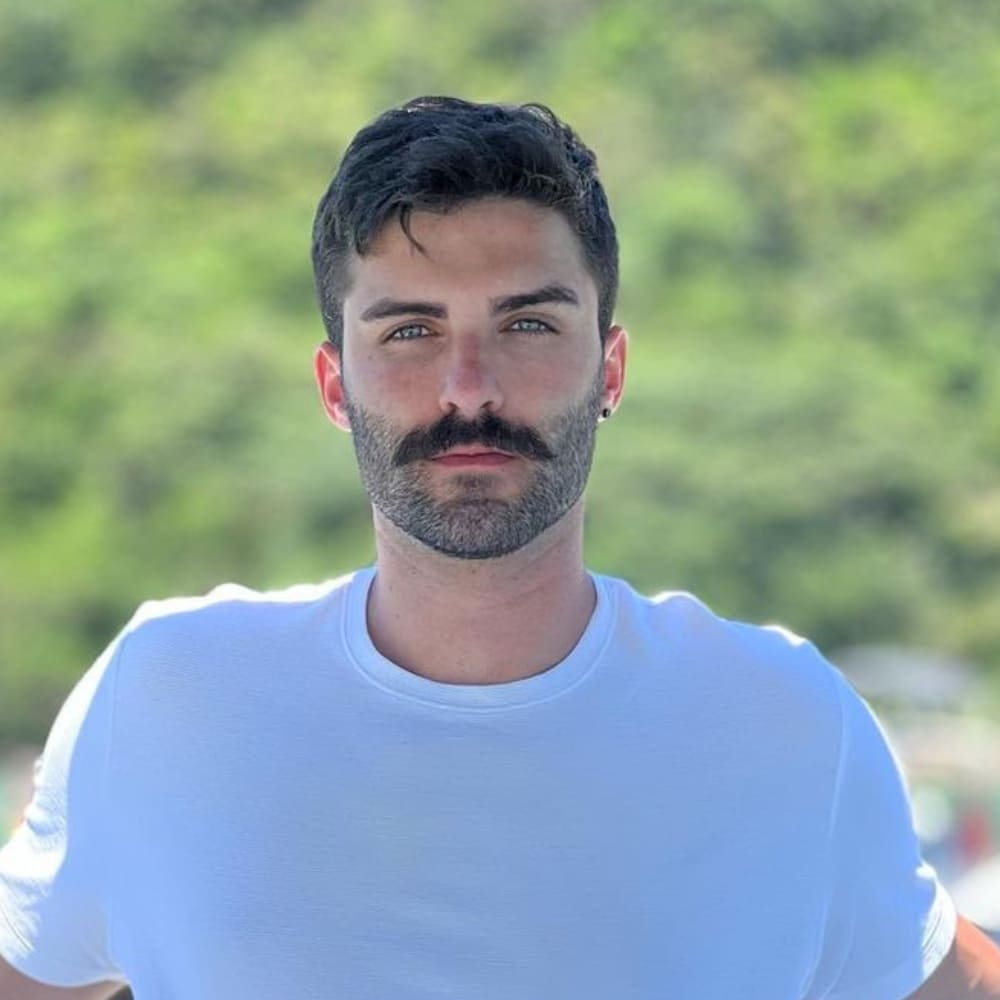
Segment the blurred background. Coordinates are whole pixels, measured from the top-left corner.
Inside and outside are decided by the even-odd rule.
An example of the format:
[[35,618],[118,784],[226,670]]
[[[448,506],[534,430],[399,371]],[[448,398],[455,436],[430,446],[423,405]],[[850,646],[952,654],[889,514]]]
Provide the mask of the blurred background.
[[812,638],[877,707],[903,760],[925,849],[972,918],[1000,933],[1000,149],[1000,6],[987,0],[634,0],[515,0],[474,9],[460,0],[11,0],[0,7],[0,652],[0,841],[19,819],[41,743],[68,689],[145,598],[202,592],[226,579],[262,589],[338,575],[372,560],[367,508],[348,441],[325,423],[311,381],[311,355],[323,332],[314,303],[308,240],[313,210],[350,136],[384,108],[425,92],[550,105],[597,151],[620,232],[623,279],[618,317],[632,333],[627,399],[602,431],[588,505],[589,564],[646,590],[691,589],[723,616],[783,624]]

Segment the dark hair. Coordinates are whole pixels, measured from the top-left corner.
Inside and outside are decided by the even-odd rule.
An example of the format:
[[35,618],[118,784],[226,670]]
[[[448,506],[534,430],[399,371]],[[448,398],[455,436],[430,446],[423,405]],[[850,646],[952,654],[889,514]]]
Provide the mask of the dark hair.
[[599,332],[603,341],[612,322],[618,286],[618,245],[605,193],[597,177],[595,156],[549,108],[539,104],[512,106],[471,103],[454,97],[420,97],[382,114],[355,136],[317,210],[313,228],[312,256],[317,292],[328,339],[339,348],[343,337],[343,299],[348,290],[348,265],[351,252],[363,257],[385,224],[395,217],[410,240],[419,248],[408,227],[413,210],[444,212],[478,198],[502,196],[524,199],[560,212],[580,239],[583,257],[598,289]]

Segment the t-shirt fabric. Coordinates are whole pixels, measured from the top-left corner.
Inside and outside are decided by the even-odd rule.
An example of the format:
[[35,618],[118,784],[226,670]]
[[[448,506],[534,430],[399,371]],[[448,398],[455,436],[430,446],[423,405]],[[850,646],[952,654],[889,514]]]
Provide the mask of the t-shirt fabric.
[[0,955],[28,976],[57,986],[128,980],[138,1000],[309,1000],[735,1000],[902,1000],[927,978],[951,946],[955,908],[920,855],[899,765],[867,706],[812,645],[785,631],[724,621],[684,592],[643,598],[621,580],[592,574],[598,600],[588,627],[569,656],[548,670],[520,681],[491,685],[444,684],[404,670],[379,654],[365,627],[367,595],[375,569],[323,584],[263,594],[228,585],[204,597],[146,603],[73,690],[54,724],[37,769],[35,794],[21,826],[0,853]]

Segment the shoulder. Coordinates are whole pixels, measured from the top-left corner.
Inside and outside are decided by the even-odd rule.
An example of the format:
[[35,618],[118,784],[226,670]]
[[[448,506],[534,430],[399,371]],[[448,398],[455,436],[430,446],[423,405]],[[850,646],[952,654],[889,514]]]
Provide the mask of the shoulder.
[[222,585],[205,594],[144,602],[112,645],[102,683],[110,707],[108,715],[119,769],[127,757],[150,761],[161,747],[177,747],[194,732],[215,733],[240,729],[241,722],[275,713],[285,701],[308,701],[336,652],[341,632],[341,606],[354,574],[332,581],[261,592],[233,584]]
[[184,678],[216,676],[220,680],[236,671],[267,666],[271,661],[294,654],[296,646],[319,645],[316,637],[331,631],[338,633],[342,603],[355,573],[316,584],[302,584],[278,590],[259,591],[228,582],[201,596],[182,596],[146,601],[140,606],[114,643],[118,691],[128,691],[136,682],[144,687],[150,682],[170,682],[171,676]]
[[680,591],[666,591],[650,596],[640,594],[625,581],[604,577],[605,584],[614,592],[619,627],[656,647],[674,659],[688,662],[694,660],[703,668],[726,671],[732,680],[742,673],[751,672],[757,681],[788,676],[806,677],[829,685],[840,673],[809,640],[780,624],[754,624],[722,617],[691,593]]
[[841,739],[845,701],[859,698],[841,673],[809,640],[779,624],[758,625],[725,618],[688,592],[663,592],[650,596],[639,594],[626,582],[604,577],[607,586],[614,592],[618,641],[635,649],[644,671],[662,677],[665,694],[673,698],[688,696],[692,704],[703,706],[699,716],[710,714],[736,726],[788,737],[799,736],[836,754]]
[[232,582],[219,585],[203,595],[149,600],[140,605],[125,629],[130,641],[156,641],[189,635],[218,635],[220,629],[224,632],[249,629],[256,634],[289,623],[300,622],[323,612],[328,613],[336,607],[356,574],[351,574],[319,583],[299,584],[281,589],[259,591]]

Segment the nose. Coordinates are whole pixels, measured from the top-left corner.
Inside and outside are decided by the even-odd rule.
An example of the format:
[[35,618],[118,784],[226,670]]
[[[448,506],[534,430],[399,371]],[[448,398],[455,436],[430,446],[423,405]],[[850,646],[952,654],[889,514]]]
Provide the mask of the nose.
[[446,367],[442,376],[439,403],[444,412],[454,412],[470,421],[479,418],[484,410],[498,411],[503,402],[501,389],[494,366],[490,360],[488,351],[482,343],[472,337],[454,342],[446,360]]

